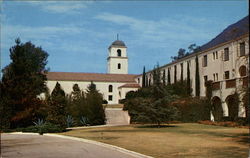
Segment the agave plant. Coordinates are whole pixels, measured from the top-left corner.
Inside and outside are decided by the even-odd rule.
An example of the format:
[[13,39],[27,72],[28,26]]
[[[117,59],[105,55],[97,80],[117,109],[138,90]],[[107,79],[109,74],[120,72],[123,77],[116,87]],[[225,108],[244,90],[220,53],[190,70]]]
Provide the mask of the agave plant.
[[80,123],[84,126],[88,126],[89,125],[88,122],[88,118],[83,116],[81,116],[80,121]]
[[35,125],[36,126],[40,126],[44,124],[44,123],[43,119],[40,119],[40,117],[37,121],[33,122]]
[[70,126],[71,128],[74,122],[73,117],[70,115],[68,115],[66,119],[68,129]]

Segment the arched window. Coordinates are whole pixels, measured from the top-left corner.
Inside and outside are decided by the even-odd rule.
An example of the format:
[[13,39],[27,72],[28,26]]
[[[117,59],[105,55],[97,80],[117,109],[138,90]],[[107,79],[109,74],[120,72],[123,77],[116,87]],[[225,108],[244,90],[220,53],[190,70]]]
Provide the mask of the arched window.
[[112,92],[113,90],[113,86],[111,85],[109,85],[109,92]]
[[118,63],[118,69],[121,69],[121,65],[122,64]]
[[120,57],[121,57],[121,50],[119,48],[117,51],[117,56]]
[[247,70],[246,71],[246,66],[242,65],[239,69],[239,73],[241,77],[246,76]]

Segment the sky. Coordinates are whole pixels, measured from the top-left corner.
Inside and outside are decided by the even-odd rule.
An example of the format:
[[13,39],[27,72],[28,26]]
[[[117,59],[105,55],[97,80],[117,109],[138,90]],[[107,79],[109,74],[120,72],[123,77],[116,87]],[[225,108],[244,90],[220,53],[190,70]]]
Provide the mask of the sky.
[[1,1],[1,44],[1,68],[3,68],[11,62],[9,55],[9,50],[15,43],[15,39],[19,37],[22,43],[30,41],[37,46],[41,46],[43,50],[49,54],[47,67],[50,71],[69,72],[83,72],[106,73],[107,69],[108,48],[115,39],[119,33],[119,39],[126,43],[129,62],[129,73],[134,74],[140,74],[143,70],[143,65],[148,70],[152,69],[156,64],[163,65],[171,62],[171,56],[175,56],[180,48],[187,49],[189,45],[194,43],[200,46],[211,40],[228,26],[234,23],[248,15],[248,0],[227,1],[225,0],[218,1],[214,0],[200,1],[196,0],[158,1],[143,0],[137,1],[47,1],[7,1]]

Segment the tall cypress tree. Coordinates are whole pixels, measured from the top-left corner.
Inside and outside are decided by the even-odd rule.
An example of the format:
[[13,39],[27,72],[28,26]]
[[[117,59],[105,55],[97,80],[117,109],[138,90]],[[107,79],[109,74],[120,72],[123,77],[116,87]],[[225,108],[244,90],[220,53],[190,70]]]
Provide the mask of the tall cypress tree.
[[167,80],[169,86],[171,83],[171,77],[170,72],[170,68],[168,68],[168,77],[167,75],[168,81]]
[[142,87],[146,87],[146,79],[145,66],[144,66],[143,70],[142,83]]
[[187,91],[188,95],[191,95],[191,84],[190,75],[190,71],[189,64],[191,63],[187,62]]
[[183,83],[183,63],[181,63],[181,83]]
[[177,66],[175,64],[174,69],[174,83],[178,82],[177,81]]
[[162,81],[163,85],[166,85],[166,73],[164,68],[163,72]]
[[196,63],[196,67],[195,80],[195,89],[196,91],[195,92],[196,96],[200,96],[200,83],[199,68],[199,64],[198,57],[197,55],[195,59]]

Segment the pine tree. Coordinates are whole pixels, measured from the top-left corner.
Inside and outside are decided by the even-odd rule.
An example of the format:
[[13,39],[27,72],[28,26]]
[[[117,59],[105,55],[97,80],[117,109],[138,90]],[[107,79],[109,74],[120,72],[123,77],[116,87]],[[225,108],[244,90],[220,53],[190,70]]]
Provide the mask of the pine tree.
[[62,89],[59,83],[57,81],[55,88],[54,88],[48,101],[48,114],[47,121],[54,124],[60,125],[62,127],[66,127],[66,111],[67,101],[65,96],[65,92]]
[[73,90],[70,96],[69,97],[68,102],[69,100],[68,106],[68,110],[67,110],[69,115],[73,116],[74,119],[78,125],[81,125],[80,120],[81,117],[86,117],[88,115],[89,111],[89,109],[87,109],[86,100],[85,96],[83,91],[81,91],[77,83],[73,85]]
[[104,109],[102,105],[102,101],[103,99],[102,94],[100,94],[96,88],[96,86],[92,81],[91,84],[88,86],[87,91],[86,97],[87,105],[89,109],[89,113],[87,117],[91,125],[101,125],[105,123],[105,114]]
[[46,82],[46,77],[45,72],[48,70],[45,68],[47,61],[48,53],[44,51],[41,47],[37,47],[30,42],[24,43],[26,44],[21,43],[19,38],[15,40],[16,45],[10,48],[10,58],[12,62],[2,70],[3,75],[1,85],[1,102],[0,106],[2,106],[3,112],[8,114],[0,114],[2,116],[7,118],[3,119],[10,121],[8,124],[13,128],[18,127],[24,127],[32,124],[32,122],[37,116],[36,111],[41,106],[42,102],[37,96],[47,91],[45,80]]
[[191,63],[187,62],[187,91],[188,95],[191,95],[191,86],[190,73],[190,69],[189,64]]
[[195,80],[195,89],[196,91],[195,92],[196,96],[200,96],[200,83],[199,68],[199,64],[198,57],[197,55],[195,59],[196,63],[196,67]]
[[144,66],[143,70],[142,83],[142,87],[146,87],[146,79],[145,66]]

